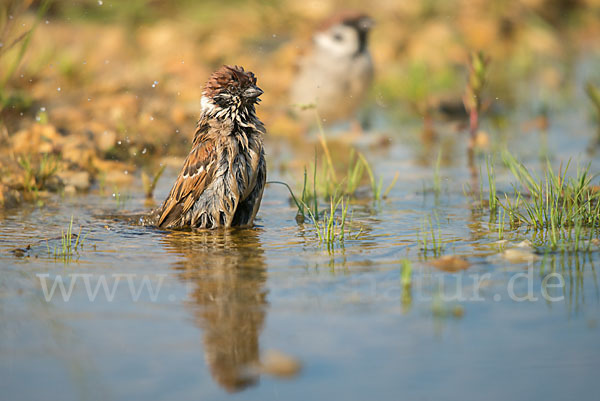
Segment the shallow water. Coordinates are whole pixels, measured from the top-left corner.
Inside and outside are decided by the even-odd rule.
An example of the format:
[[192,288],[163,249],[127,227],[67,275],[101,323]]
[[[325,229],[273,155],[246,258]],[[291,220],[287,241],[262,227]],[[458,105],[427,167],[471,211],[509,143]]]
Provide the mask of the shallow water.
[[[596,268],[600,263],[599,251],[540,255],[535,262],[510,263],[499,254],[530,236],[523,230],[505,233],[509,243],[498,245],[496,227],[487,214],[475,210],[463,191],[470,177],[464,162],[464,135],[441,130],[445,161],[441,170],[442,190],[437,196],[431,191],[437,147],[424,147],[417,141],[419,126],[385,130],[392,139],[390,147],[363,150],[387,184],[398,170],[401,177],[387,199],[379,203],[355,203],[353,221],[362,227],[362,234],[330,252],[320,246],[310,225],[298,225],[286,189],[272,184],[266,190],[256,229],[201,233],[171,232],[136,225],[110,215],[148,210],[139,186],[122,189],[128,196],[123,205],[116,202],[110,192],[48,198],[43,205],[2,211],[0,217],[0,393],[3,399],[33,400],[48,396],[63,399],[226,399],[231,391],[240,399],[366,399],[375,396],[379,399],[520,399],[526,393],[529,400],[568,399],[593,400],[600,389],[596,378],[600,363],[599,329],[600,293]],[[600,160],[584,151],[594,131],[575,110],[554,115],[547,139],[548,154],[554,165],[572,158],[582,164],[589,161],[593,172],[600,171]],[[497,143],[505,143],[532,168],[540,168],[541,133],[522,134],[518,128],[522,121],[510,121],[507,129],[485,127]],[[444,246],[442,254],[465,256],[472,266],[456,273],[437,270],[427,262],[436,256],[421,250],[418,239],[425,220],[433,216]],[[82,249],[68,262],[51,254],[72,216],[86,237]],[[260,368],[259,361],[275,351],[301,363],[302,370],[284,380],[279,364]],[[270,179],[297,182],[299,177],[278,172],[282,156],[292,152],[285,145],[270,143]],[[402,259],[413,261],[412,289],[402,288],[400,277]],[[177,171],[169,170],[158,184],[156,200],[165,197]],[[65,302],[58,287],[47,302],[44,295],[59,278],[73,291]],[[508,172],[498,168],[499,187],[510,190]],[[531,299],[523,300],[531,284]],[[99,286],[106,279],[108,294]]]

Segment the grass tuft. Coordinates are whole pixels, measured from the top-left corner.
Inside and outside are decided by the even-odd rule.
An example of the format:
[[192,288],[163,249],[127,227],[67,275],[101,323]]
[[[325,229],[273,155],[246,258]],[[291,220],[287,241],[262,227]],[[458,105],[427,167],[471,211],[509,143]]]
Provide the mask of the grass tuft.
[[56,259],[60,259],[66,262],[70,262],[75,255],[79,253],[79,251],[83,249],[84,243],[89,232],[82,237],[82,227],[80,227],[76,236],[73,232],[73,216],[71,216],[70,222],[66,232],[61,229],[60,246],[55,246],[51,249],[47,240],[46,239],[47,250],[48,254]]
[[[330,197],[329,210],[324,212],[324,216],[320,219],[312,213],[311,209],[307,208],[308,213],[313,223],[314,229],[318,237],[320,246],[324,246],[330,252],[334,250],[336,245],[343,248],[345,240],[349,238],[357,239],[360,235],[361,231],[353,236],[350,230],[351,224],[347,224],[348,212],[348,199],[341,196],[336,199]],[[340,216],[335,215],[338,209],[340,209]]]
[[505,194],[505,202],[497,202],[508,216],[512,226],[524,225],[533,230],[534,240],[541,245],[549,245],[552,250],[573,248],[577,249],[585,241],[584,249],[589,250],[594,234],[600,227],[600,192],[592,183],[594,177],[590,172],[590,166],[578,168],[574,177],[569,177],[568,171],[570,166],[569,161],[563,169],[562,164],[555,172],[548,161],[543,177],[539,178],[528,170],[525,166],[514,158],[510,153],[503,153],[504,162],[519,183],[513,186],[514,192],[512,198]]
[[418,242],[421,246],[421,251],[425,254],[432,253],[434,257],[438,257],[442,254],[444,247],[442,240],[441,231],[437,214],[434,214],[437,228],[433,225],[431,216],[423,220],[420,231],[418,232],[417,237]]

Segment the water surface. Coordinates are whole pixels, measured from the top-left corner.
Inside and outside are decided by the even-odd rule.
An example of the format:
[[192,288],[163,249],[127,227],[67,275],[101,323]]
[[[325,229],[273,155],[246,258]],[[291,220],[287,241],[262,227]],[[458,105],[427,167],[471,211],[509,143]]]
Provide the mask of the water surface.
[[[506,233],[507,243],[499,244],[496,224],[464,194],[470,178],[464,160],[465,136],[442,125],[440,146],[426,147],[418,143],[418,125],[397,126],[388,120],[383,132],[392,139],[390,147],[362,147],[377,174],[388,184],[397,171],[402,175],[386,200],[355,202],[353,220],[363,232],[330,252],[322,248],[310,224],[298,225],[286,189],[275,184],[267,187],[255,229],[195,233],[162,231],[109,216],[147,210],[140,186],[121,189],[126,202],[117,203],[110,191],[92,190],[88,195],[52,196],[38,204],[0,212],[0,393],[3,399],[34,400],[47,397],[64,400],[173,399],[227,399],[235,391],[237,399],[381,399],[466,400],[491,399],[565,400],[595,400],[600,389],[596,376],[600,368],[598,251],[537,255],[537,261],[510,263],[499,254],[532,236],[523,229]],[[600,171],[600,160],[585,149],[594,131],[576,109],[555,114],[549,132],[523,134],[518,115],[503,128],[485,124],[495,143],[504,144],[534,169],[541,169],[547,155],[555,166],[571,158],[582,164],[591,161],[593,173]],[[465,256],[471,267],[456,273],[439,270],[428,264],[436,255],[422,250],[418,240],[428,219],[432,219],[444,245],[442,254]],[[87,235],[82,248],[69,262],[51,255],[73,215],[75,228]],[[271,351],[303,364],[298,374],[286,379],[260,371],[259,362]],[[299,183],[301,176],[277,168],[291,151],[285,144],[269,142],[270,179]],[[434,161],[441,146],[445,158],[440,171],[442,190],[438,195],[429,190],[434,180]],[[57,278],[63,279],[66,290],[74,282],[67,302],[58,289],[46,302],[43,283],[50,289]],[[413,262],[413,282],[411,290],[402,287],[400,277],[403,259]],[[170,169],[159,182],[156,199],[165,197],[177,171]],[[509,191],[510,174],[498,166],[499,185]],[[101,279],[115,294],[100,291],[89,300]],[[562,278],[564,285],[556,285],[560,279],[546,279],[553,272]],[[545,155],[540,157],[541,141],[548,143]],[[534,300],[524,300],[530,285]]]

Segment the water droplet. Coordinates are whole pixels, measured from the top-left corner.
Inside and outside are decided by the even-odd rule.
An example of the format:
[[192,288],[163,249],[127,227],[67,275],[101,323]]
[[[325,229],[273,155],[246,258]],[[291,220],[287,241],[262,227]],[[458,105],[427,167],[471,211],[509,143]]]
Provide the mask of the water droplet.
[[275,38],[278,36],[275,34],[273,34],[272,37]]
[[47,20],[46,19],[45,24],[49,24],[49,21]]
[[128,175],[128,171],[126,169],[124,172],[125,175]]
[[176,129],[175,132],[178,133],[179,133],[179,129]]
[[46,109],[45,107],[41,107],[40,109],[43,113],[44,111],[45,113]]
[[88,98],[87,100],[88,102],[91,101],[91,98]]
[[98,0],[98,5],[101,6],[103,5],[103,1],[102,0]]
[[122,142],[120,140],[116,143],[119,145],[121,145]]
[[150,116],[150,120],[153,121],[154,119],[154,117],[152,116]]
[[147,148],[144,148],[141,153],[144,154],[146,154],[147,150]]
[[60,92],[61,91],[61,87],[58,87],[57,90],[58,91]]
[[116,197],[116,194],[114,193],[113,192],[112,197]]
[[36,116],[35,120],[36,118],[36,121],[40,122],[39,121],[41,120],[40,116]]

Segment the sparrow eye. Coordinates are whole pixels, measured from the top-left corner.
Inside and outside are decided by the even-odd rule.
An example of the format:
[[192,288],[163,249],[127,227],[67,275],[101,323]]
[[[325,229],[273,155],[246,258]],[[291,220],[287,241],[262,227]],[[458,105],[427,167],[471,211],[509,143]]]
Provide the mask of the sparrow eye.
[[343,40],[343,36],[341,34],[337,33],[336,33],[333,35],[333,39],[338,42],[341,42]]

